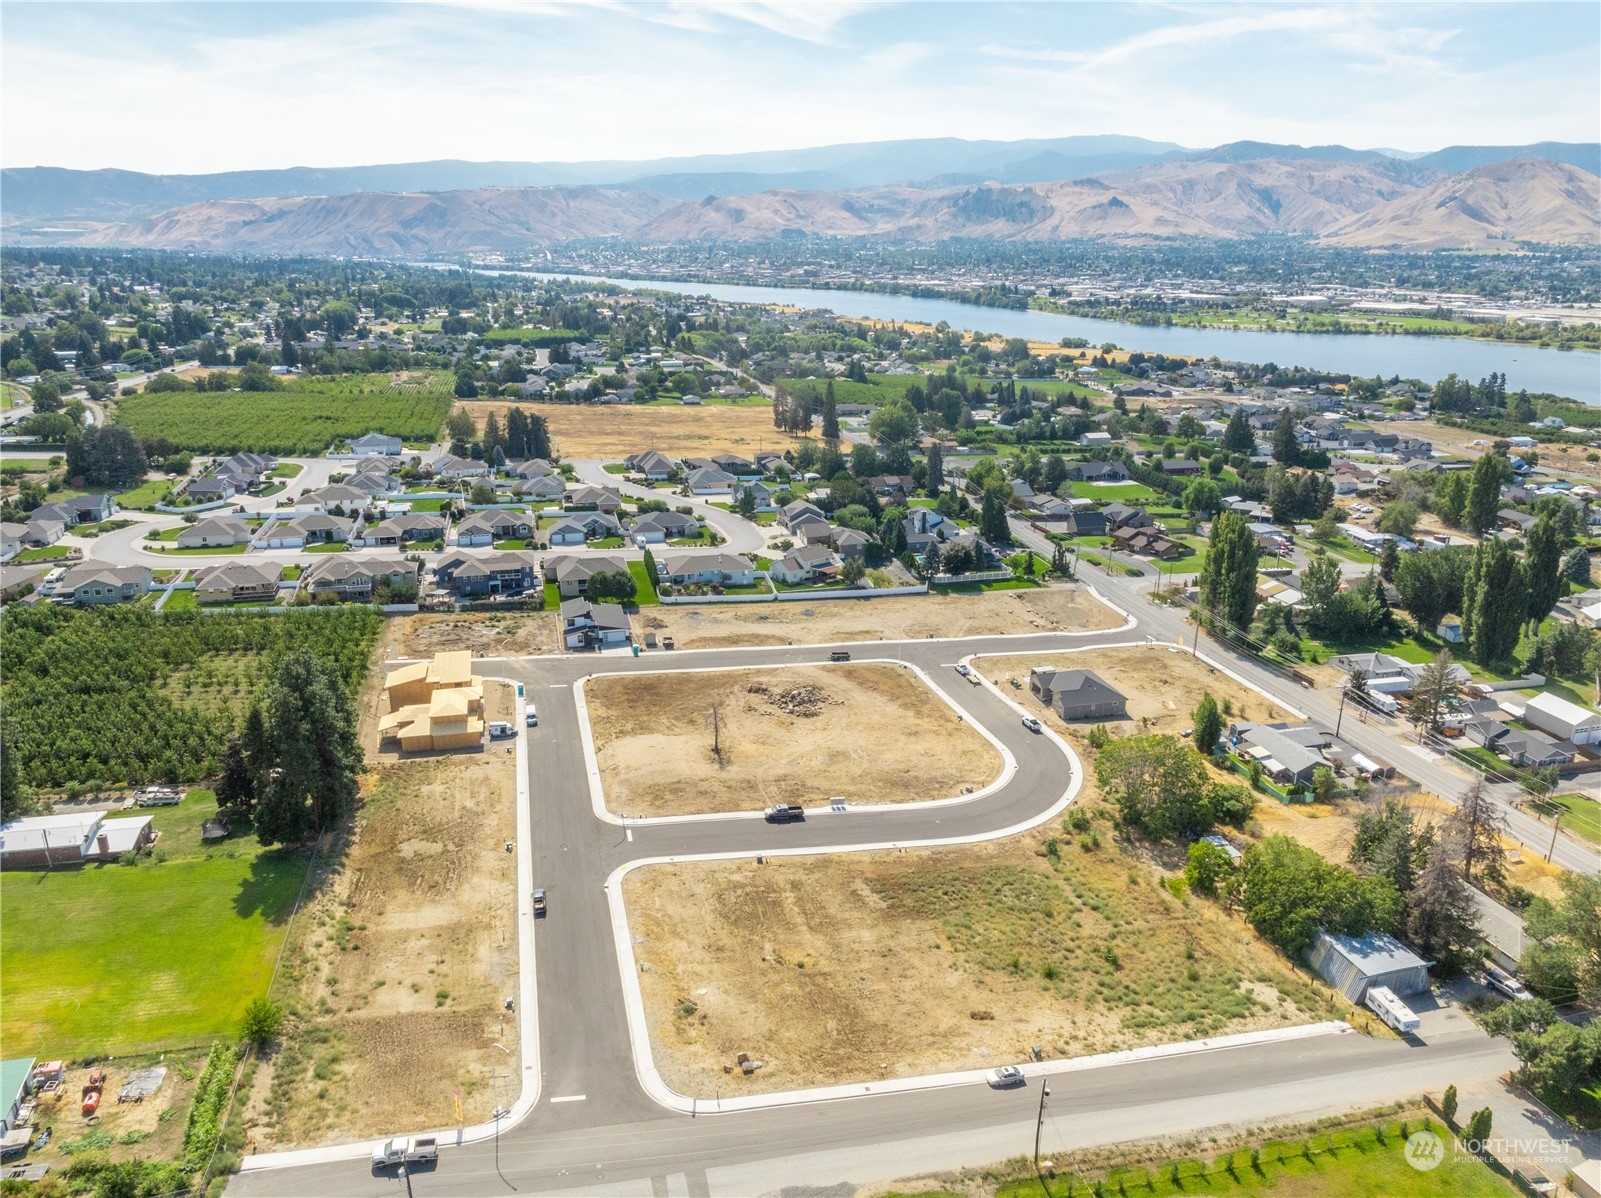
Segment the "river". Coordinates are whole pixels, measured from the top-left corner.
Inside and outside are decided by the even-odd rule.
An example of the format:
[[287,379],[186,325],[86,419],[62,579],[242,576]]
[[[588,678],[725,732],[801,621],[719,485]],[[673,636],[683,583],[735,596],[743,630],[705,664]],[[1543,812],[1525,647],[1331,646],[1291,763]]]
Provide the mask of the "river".
[[1593,406],[1601,406],[1601,354],[1458,338],[1392,335],[1275,333],[1211,328],[1151,327],[1036,311],[984,307],[952,301],[867,292],[611,278],[528,271],[480,271],[610,283],[625,288],[647,288],[740,303],[785,305],[881,320],[938,324],[1054,343],[1065,337],[1085,338],[1093,347],[1108,342],[1149,352],[1304,367],[1354,375],[1415,378],[1432,383],[1453,372],[1474,382],[1493,372],[1506,374],[1508,389],[1567,396]]

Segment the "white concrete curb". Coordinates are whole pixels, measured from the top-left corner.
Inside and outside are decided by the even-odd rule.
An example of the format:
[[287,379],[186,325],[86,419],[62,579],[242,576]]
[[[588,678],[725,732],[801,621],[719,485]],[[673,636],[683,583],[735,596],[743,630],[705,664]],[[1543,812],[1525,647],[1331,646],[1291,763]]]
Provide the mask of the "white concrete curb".
[[[519,966],[518,1024],[522,1061],[522,1084],[519,1096],[499,1122],[500,1132],[515,1126],[531,1113],[540,1099],[542,1083],[537,1012],[537,976],[534,945],[532,835],[526,736],[516,737],[517,862]],[[245,1156],[238,1172],[254,1172],[317,1164],[369,1159],[376,1142],[369,1140],[346,1144]],[[412,1134],[433,1134],[444,1149],[492,1140],[498,1130],[495,1122]],[[483,674],[487,680],[504,682],[515,688],[516,682]]]
[[[923,847],[941,847],[985,842],[1016,835],[1044,823],[1064,810],[1077,795],[1083,784],[1082,764],[1068,743],[1048,728],[1041,734],[1056,743],[1069,762],[1070,782],[1061,796],[1043,812],[1020,823],[972,837],[940,838],[772,850],[760,853],[750,850],[637,859],[617,867],[605,882],[636,1072],[643,1090],[655,1101],[666,1108],[694,1114],[699,1111],[698,1100],[669,1089],[655,1065],[621,885],[627,874],[643,866],[701,861],[753,859],[757,857],[799,857]],[[886,1091],[892,1083],[877,1083],[873,1086],[855,1085],[817,1090],[783,1092],[723,1102],[721,1110],[739,1110],[788,1105]],[[904,1091],[951,1083],[899,1078],[893,1084]],[[1022,708],[996,689],[1001,699],[1021,712]]]
[[[598,820],[618,827],[640,827],[725,820],[763,820],[761,810],[646,817],[620,816],[607,808],[585,698],[585,687],[594,678],[674,673],[721,672],[748,667],[691,666],[676,670],[619,671],[591,674],[577,680],[573,687],[593,813]],[[996,779],[981,789],[968,794],[939,799],[893,804],[847,804],[847,810],[854,813],[912,811],[944,807],[981,800],[1006,786],[1016,774],[1017,763],[1012,753],[993,733],[938,686],[920,666],[894,658],[865,658],[847,664],[874,664],[895,665],[912,670],[930,690],[998,751],[1004,764]],[[761,669],[796,668],[832,664],[813,662],[784,662]],[[831,805],[820,805],[807,809],[810,814],[830,814]]]

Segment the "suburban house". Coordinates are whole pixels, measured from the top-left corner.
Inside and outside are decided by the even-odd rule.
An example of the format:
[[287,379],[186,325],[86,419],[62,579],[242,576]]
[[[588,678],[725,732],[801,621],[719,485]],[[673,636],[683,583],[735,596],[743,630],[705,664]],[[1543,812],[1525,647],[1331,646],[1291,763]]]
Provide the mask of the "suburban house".
[[1091,671],[1079,669],[1062,670],[1051,667],[1034,667],[1030,670],[1028,683],[1031,693],[1044,704],[1052,708],[1066,721],[1120,719],[1127,718],[1126,698]]
[[787,585],[802,585],[816,581],[825,575],[836,572],[838,564],[833,552],[824,544],[797,547],[770,565],[768,571],[769,577]]
[[40,816],[13,820],[0,826],[0,869],[48,868],[100,861],[113,861],[125,853],[142,851],[154,841],[153,816],[147,815],[110,819],[105,812],[74,812],[68,814]]
[[492,544],[497,541],[526,540],[534,534],[535,524],[526,511],[487,510],[470,514],[455,527],[457,544],[463,546],[479,546]]
[[853,528],[833,527],[832,545],[842,559],[849,558],[865,558],[868,549],[874,539],[866,533]]
[[239,452],[214,463],[213,472],[218,477],[229,479],[240,492],[258,485],[276,470],[279,463],[277,458],[271,455],[248,452]]
[[1257,761],[1262,765],[1264,773],[1275,782],[1287,785],[1310,785],[1316,768],[1329,765],[1320,750],[1331,745],[1331,737],[1309,726],[1293,727],[1284,724],[1268,725],[1237,723],[1229,728],[1229,741],[1237,756]]
[[776,510],[773,500],[777,492],[775,488],[759,481],[751,482],[737,483],[730,489],[730,497],[736,508],[747,491],[751,495],[755,512],[772,512]]
[[471,650],[438,653],[432,661],[410,664],[390,671],[385,680],[386,714],[380,718],[379,740],[398,740],[401,751],[423,751],[478,747],[482,742],[485,725],[482,684],[473,679]]
[[454,555],[443,560],[436,569],[435,578],[463,596],[523,593],[541,584],[534,556],[523,552],[507,551],[481,556]]
[[416,541],[426,542],[443,540],[447,521],[441,516],[418,513],[407,513],[386,519],[363,530],[362,541],[364,546],[393,547]]
[[735,476],[715,467],[702,467],[691,471],[686,478],[686,488],[691,495],[729,494],[737,480]]
[[810,520],[814,520],[826,523],[826,518],[821,508],[806,500],[795,500],[780,509],[777,523],[787,530],[793,531],[797,524]]
[[674,460],[655,450],[649,450],[631,456],[625,459],[623,464],[627,469],[648,479],[658,481],[667,480],[677,473],[678,467]]
[[112,519],[117,509],[114,501],[110,496],[102,494],[87,494],[62,501],[74,514],[75,523],[80,524],[100,523]]
[[445,454],[431,463],[424,466],[424,471],[431,474],[433,478],[449,481],[458,481],[486,477],[489,473],[489,467],[483,462]]
[[314,597],[329,594],[342,600],[369,601],[373,598],[374,584],[380,578],[387,578],[391,586],[417,583],[417,567],[415,563],[399,559],[361,557],[332,554],[316,558],[302,575],[301,586]]
[[1497,522],[1500,527],[1519,534],[1527,534],[1537,521],[1537,517],[1529,513],[1521,512],[1514,509],[1504,509],[1497,512]]
[[403,439],[372,432],[353,439],[349,442],[350,452],[358,456],[380,455],[385,456],[398,456],[403,450]]
[[296,509],[308,509],[321,512],[336,511],[359,511],[367,506],[371,497],[366,491],[344,484],[333,484],[326,487],[304,492],[295,503]]
[[609,514],[615,514],[622,506],[622,499],[618,492],[608,488],[589,485],[581,485],[565,493],[564,506],[569,509],[582,510],[595,510]]
[[361,460],[355,471],[348,476],[341,485],[359,490],[370,498],[399,491],[403,482],[393,471],[394,463],[383,457],[369,457]]
[[1072,481],[1097,482],[1126,481],[1129,477],[1127,469],[1120,459],[1102,462],[1094,461],[1075,462],[1067,468],[1067,478]]
[[185,496],[199,503],[222,502],[232,498],[240,492],[241,488],[237,487],[233,480],[225,477],[198,477],[190,480],[185,488]]
[[559,471],[548,460],[541,458],[530,458],[518,465],[511,473],[519,479],[529,479],[541,477],[559,476]]
[[250,527],[244,520],[229,516],[216,516],[204,519],[180,531],[175,542],[181,548],[229,546],[247,543],[252,535]]
[[902,524],[907,540],[907,547],[910,552],[920,555],[924,554],[931,543],[942,542],[958,534],[958,526],[935,510],[928,508],[915,508],[910,511]]
[[835,533],[835,527],[825,521],[817,520],[805,520],[797,523],[791,531],[805,545],[822,544],[832,545]]
[[547,538],[550,546],[582,544],[591,539],[603,539],[621,535],[621,526],[615,516],[595,511],[577,513],[561,520],[547,529]]
[[700,535],[700,525],[693,517],[675,512],[651,512],[633,521],[627,531],[628,537],[637,545],[664,543],[670,540],[694,539]]
[[1528,699],[1524,708],[1523,723],[1559,739],[1578,745],[1593,745],[1601,742],[1601,716],[1593,711],[1552,694],[1542,693]]
[[38,513],[44,509],[36,509],[23,528],[22,540],[25,544],[35,547],[43,547],[53,544],[64,536],[69,526],[67,522],[57,519],[43,518]]
[[57,585],[53,597],[59,600],[68,598],[78,606],[111,604],[135,600],[151,589],[151,570],[142,566],[115,567],[88,563],[71,569]]
[[273,524],[260,539],[259,548],[296,548],[314,544],[348,541],[349,529],[349,520],[318,513],[312,513],[286,521],[279,521]]
[[196,577],[195,598],[201,603],[261,602],[270,603],[276,601],[281,567],[276,564],[259,565],[243,561],[229,561],[205,569]]
[[1143,508],[1135,507],[1114,501],[1102,508],[1100,513],[1105,521],[1107,530],[1113,532],[1123,528],[1147,528],[1153,526],[1155,522]]
[[631,638],[631,623],[628,615],[619,603],[592,601],[586,598],[573,598],[562,602],[559,610],[562,623],[565,647],[570,650],[601,649],[629,644]]
[[7,561],[27,547],[27,524],[11,522],[0,522],[0,561]]
[[666,553],[656,566],[662,581],[677,584],[706,584],[748,586],[754,584],[754,565],[745,558],[725,552]]
[[[1411,663],[1387,654],[1373,652],[1335,656],[1329,659],[1329,664],[1349,674],[1358,669],[1364,671],[1366,689],[1371,692],[1390,694],[1410,694],[1423,667],[1422,663]],[[1464,685],[1472,679],[1465,667],[1455,663],[1451,668],[1451,675],[1457,682]]]
[[1079,438],[1079,444],[1087,447],[1108,446],[1113,442],[1110,434],[1104,431],[1092,431],[1081,434]]
[[1105,536],[1108,531],[1107,520],[1102,512],[1081,509],[1074,512],[1062,531],[1068,536]]
[[570,556],[566,555],[553,555],[543,559],[544,582],[556,584],[561,599],[583,596],[589,579],[596,574],[607,573],[628,573],[628,565],[623,558],[598,555]]
[[1573,761],[1577,755],[1576,747],[1570,742],[1557,740],[1536,729],[1503,726],[1502,734],[1494,738],[1486,747],[1503,756],[1513,765],[1528,768],[1539,768],[1564,765]]
[[528,477],[513,487],[513,493],[528,499],[545,502],[560,501],[565,497],[566,487],[561,475],[548,474]]
[[1153,528],[1141,528],[1122,527],[1113,531],[1112,538],[1119,548],[1129,552],[1165,560],[1182,556],[1186,546],[1167,537]]

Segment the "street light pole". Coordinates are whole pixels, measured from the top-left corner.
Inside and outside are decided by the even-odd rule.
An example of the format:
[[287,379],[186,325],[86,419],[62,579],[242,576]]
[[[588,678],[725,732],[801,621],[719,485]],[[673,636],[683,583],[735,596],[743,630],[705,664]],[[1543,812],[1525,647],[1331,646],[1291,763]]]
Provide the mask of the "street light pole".
[[1552,837],[1551,842],[1545,857],[1547,864],[1551,861],[1554,850],[1556,844],[1561,822],[1565,811],[1559,806],[1554,820]]
[[1047,1100],[1050,1094],[1048,1083],[1042,1079],[1040,1100],[1036,1126],[1036,1135],[1033,1158],[1034,1172],[1042,1190],[1048,1193],[1039,1165],[1040,1146],[1043,1124],[1043,1114]]
[[1344,708],[1350,689],[1349,684],[1341,687],[1341,698],[1334,737],[1338,740],[1343,719],[1343,714]]

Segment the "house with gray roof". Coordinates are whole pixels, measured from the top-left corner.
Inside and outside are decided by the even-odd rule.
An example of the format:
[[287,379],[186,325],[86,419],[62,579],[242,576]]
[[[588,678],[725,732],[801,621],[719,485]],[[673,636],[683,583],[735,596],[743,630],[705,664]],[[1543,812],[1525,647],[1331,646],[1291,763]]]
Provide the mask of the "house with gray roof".
[[624,460],[624,464],[628,469],[649,479],[658,481],[670,479],[678,472],[678,465],[673,459],[656,450],[648,450],[630,456]]
[[664,543],[671,540],[693,539],[700,536],[700,525],[694,517],[670,511],[666,512],[651,512],[639,517],[628,526],[627,533],[630,540],[639,545]]
[[275,564],[258,564],[246,561],[232,560],[205,569],[196,577],[195,598],[200,603],[231,603],[242,602],[271,603],[277,600],[279,576],[282,568]]
[[544,582],[556,584],[560,596],[565,599],[583,595],[590,578],[599,573],[628,573],[628,565],[623,558],[599,554],[570,555],[554,554],[543,559]]
[[1321,750],[1331,743],[1328,737],[1307,726],[1295,727],[1283,724],[1269,725],[1239,723],[1231,726],[1229,733],[1230,745],[1238,756],[1260,762],[1266,775],[1281,785],[1311,785],[1316,768],[1329,765]]
[[525,552],[507,551],[482,555],[457,554],[448,556],[436,567],[435,578],[464,597],[500,594],[521,594],[542,584],[534,555]]
[[546,503],[563,500],[567,488],[564,480],[559,474],[529,476],[512,487],[513,493],[523,498]]
[[114,567],[87,562],[70,570],[56,587],[53,598],[60,599],[68,598],[78,606],[95,606],[133,601],[150,590],[151,584],[151,569],[141,566]]
[[562,623],[565,648],[572,650],[598,649],[626,645],[631,639],[631,622],[627,613],[619,603],[592,601],[587,598],[574,598],[562,602],[559,612]]
[[447,523],[444,517],[422,513],[404,513],[369,526],[363,530],[362,545],[369,547],[391,547],[419,541],[425,542],[443,540]]
[[199,521],[181,530],[176,539],[177,547],[184,548],[215,547],[238,545],[248,543],[252,535],[250,527],[244,520],[231,516],[213,516]]
[[1079,669],[1059,669],[1052,667],[1033,667],[1029,674],[1029,688],[1031,693],[1044,704],[1054,709],[1064,721],[1091,720],[1127,719],[1126,698],[1092,671]]
[[302,575],[301,586],[314,596],[330,594],[347,601],[367,602],[372,599],[376,580],[386,578],[391,586],[417,582],[417,567],[415,563],[402,559],[333,554],[317,557]]
[[403,442],[401,438],[387,436],[373,431],[359,437],[351,439],[349,443],[350,452],[359,456],[379,455],[386,456],[397,456],[403,451]]
[[754,584],[754,566],[746,558],[725,552],[680,552],[665,554],[657,562],[658,575],[662,581],[675,584],[705,584],[747,586]]
[[737,480],[735,476],[715,467],[702,467],[691,471],[686,477],[685,484],[688,494],[697,495],[729,494]]
[[826,543],[797,547],[769,566],[768,573],[770,578],[787,585],[803,585],[817,581],[837,570],[838,560]]
[[603,539],[621,535],[621,527],[616,517],[599,511],[573,513],[547,529],[547,540],[552,547],[563,545],[581,545],[592,539]]

